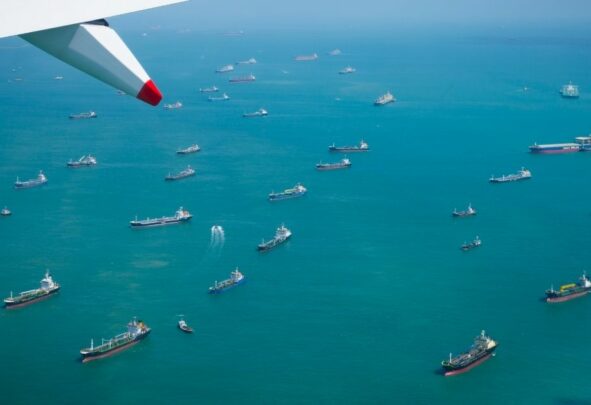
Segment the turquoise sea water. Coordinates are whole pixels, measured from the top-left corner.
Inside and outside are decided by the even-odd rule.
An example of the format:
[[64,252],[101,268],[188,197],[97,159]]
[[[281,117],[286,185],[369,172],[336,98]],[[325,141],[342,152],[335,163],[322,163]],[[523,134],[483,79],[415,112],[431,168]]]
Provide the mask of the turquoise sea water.
[[[591,34],[566,35],[457,33],[452,35],[393,33],[340,34],[252,33],[237,38],[211,34],[150,31],[147,37],[128,31],[123,36],[171,103],[180,99],[186,107],[173,111],[147,107],[13,39],[0,42],[0,204],[11,208],[14,216],[0,219],[0,294],[36,287],[48,267],[63,289],[57,297],[16,311],[0,310],[0,403],[160,403],[164,401],[202,403],[498,403],[575,404],[591,400],[588,381],[591,299],[584,298],[559,305],[541,303],[545,288],[574,280],[589,266],[591,153],[539,157],[527,153],[530,143],[567,142],[588,132],[591,103]],[[145,320],[154,330],[145,342],[109,359],[82,365],[77,352],[91,341],[119,334],[133,315]],[[467,374],[447,379],[437,373],[441,359],[467,348],[482,328],[501,343],[495,357]],[[373,151],[351,157],[351,170],[317,173],[314,163],[341,158],[327,153],[328,144],[355,144],[363,137]],[[191,224],[136,231],[126,226],[133,217],[171,215],[181,204],[195,215]],[[255,56],[258,65],[237,67],[236,74],[256,74],[256,83],[228,85],[226,76],[213,74],[216,67]],[[206,287],[226,276],[239,265],[249,282],[220,296],[208,296]],[[269,238],[282,222],[294,232],[292,241],[262,256],[254,250],[262,238]],[[310,190],[305,198],[269,204],[266,194],[293,186],[300,181]],[[491,186],[488,177],[517,171],[522,165],[533,171],[532,181]],[[44,188],[13,191],[15,177],[31,178],[42,168],[50,180]],[[226,103],[210,103],[196,89],[215,84],[233,98]],[[65,162],[87,153],[95,154],[100,164],[92,169],[67,170]],[[162,179],[170,171],[179,171],[190,163],[197,171],[196,177],[169,184]],[[577,100],[560,99],[558,89],[570,80],[580,85],[582,96]],[[449,213],[470,203],[480,212],[476,217],[453,221]],[[210,227],[218,223],[226,230],[224,247],[211,247]],[[399,101],[382,108],[372,107],[373,99],[390,89]],[[461,243],[479,234],[484,246],[468,253],[458,250]],[[177,314],[183,314],[196,331],[191,337],[176,330]],[[68,114],[93,109],[100,115],[96,120],[68,121]],[[203,152],[180,158],[174,151],[197,142]],[[271,113],[265,119],[242,119],[241,114],[263,107]],[[292,56],[316,52],[321,56],[317,62],[295,63]],[[343,76],[336,73],[348,64],[358,69],[356,74]],[[338,46],[343,55],[331,58],[325,54]]]

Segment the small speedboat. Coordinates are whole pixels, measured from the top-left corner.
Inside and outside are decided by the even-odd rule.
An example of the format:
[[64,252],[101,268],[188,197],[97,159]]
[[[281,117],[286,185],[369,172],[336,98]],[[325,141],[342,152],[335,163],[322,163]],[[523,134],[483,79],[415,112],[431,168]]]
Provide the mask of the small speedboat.
[[178,328],[182,331],[186,333],[193,333],[193,328],[192,328],[189,326],[187,324],[184,319],[182,319],[178,321]]
[[10,210],[5,206],[1,211],[0,209],[0,215],[3,216],[10,216],[12,214]]

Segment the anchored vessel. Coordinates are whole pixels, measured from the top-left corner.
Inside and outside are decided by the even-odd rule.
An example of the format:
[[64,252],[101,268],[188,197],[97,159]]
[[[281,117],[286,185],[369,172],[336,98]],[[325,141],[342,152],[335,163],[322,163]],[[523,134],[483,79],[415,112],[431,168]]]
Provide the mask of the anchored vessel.
[[18,189],[30,188],[43,185],[44,184],[48,181],[46,177],[43,173],[44,172],[40,171],[36,179],[32,179],[25,181],[20,181],[18,176],[14,185],[15,188]]
[[71,160],[67,163],[67,167],[77,168],[93,166],[97,164],[97,162],[96,158],[89,154],[89,155],[82,156],[79,160],[75,161]]
[[68,117],[71,119],[84,119],[97,118],[97,114],[93,111],[88,111],[90,112],[84,112],[77,114],[72,114]]
[[174,216],[157,218],[152,219],[148,218],[144,220],[137,220],[137,219],[130,221],[130,226],[134,228],[151,227],[169,225],[176,224],[189,221],[192,217],[192,215],[181,207],[176,212]]
[[178,322],[178,328],[182,331],[186,333],[193,333],[193,328],[187,325],[186,321],[184,319],[180,319]]
[[208,100],[211,101],[223,101],[228,100],[231,98],[225,93],[223,93],[220,97],[216,97],[212,96],[208,97]]
[[452,211],[452,216],[455,217],[463,217],[472,216],[476,215],[477,211],[472,208],[471,204],[469,204],[466,210],[462,211],[457,211],[455,208],[453,212]]
[[200,147],[196,144],[194,144],[186,148],[177,150],[176,153],[181,155],[195,153],[200,151]]
[[168,104],[164,104],[163,108],[166,109],[179,109],[183,107],[183,104],[179,101],[174,102],[176,103]]
[[584,152],[589,151],[591,151],[591,136],[580,136],[575,138],[575,142],[580,145],[580,151]]
[[550,303],[554,303],[567,301],[573,299],[583,296],[591,291],[591,281],[586,277],[586,273],[583,273],[578,282],[569,284],[563,285],[558,290],[554,290],[553,286],[548,290],[546,290],[546,301]]
[[251,64],[256,64],[257,62],[255,58],[248,58],[250,59],[236,62],[236,64],[248,65]]
[[514,174],[510,174],[506,176],[504,175],[500,177],[496,177],[492,176],[489,180],[489,182],[494,183],[500,183],[516,181],[528,179],[530,179],[532,176],[530,171],[522,167],[518,172]]
[[4,299],[4,301],[6,308],[15,308],[24,306],[44,299],[59,291],[60,285],[54,282],[48,270],[46,271],[45,276],[40,282],[41,286],[37,289],[22,292],[17,296],[13,296],[12,291],[10,297]]
[[351,165],[350,159],[345,158],[340,161],[341,162],[329,163],[320,163],[316,164],[316,169],[321,171],[332,170],[342,169],[349,168]]
[[5,206],[1,211],[0,209],[0,216],[10,216],[12,214],[10,210]]
[[313,61],[318,59],[318,55],[315,53],[314,53],[310,55],[301,55],[294,57],[295,61]]
[[198,90],[202,93],[211,93],[218,92],[219,90],[219,88],[214,85],[214,86],[211,87],[201,88]]
[[577,143],[568,143],[546,144],[540,144],[534,143],[534,145],[529,146],[530,152],[540,154],[555,154],[568,153],[579,152],[581,149],[581,145]]
[[237,77],[233,77],[229,79],[229,82],[233,83],[246,82],[251,82],[256,80],[256,78],[254,75],[250,74],[246,76]]
[[281,200],[294,198],[302,196],[306,194],[307,190],[304,186],[299,183],[297,183],[293,188],[287,189],[282,192],[278,193],[273,193],[275,192],[270,193],[268,197],[269,201],[277,201]]
[[328,54],[331,56],[337,56],[342,54],[340,53],[342,53],[340,49],[335,49],[331,51]]
[[379,97],[374,101],[374,105],[379,106],[385,105],[389,103],[394,102],[395,100],[394,96],[388,91],[383,95]]
[[366,152],[370,150],[368,144],[363,140],[361,140],[359,144],[360,145],[350,146],[342,146],[338,147],[333,143],[334,144],[328,147],[328,148],[330,152],[347,152],[345,153],[352,152]]
[[91,347],[80,350],[83,363],[110,356],[129,348],[144,339],[152,330],[143,322],[134,318],[127,326],[127,331],[112,338],[107,340],[103,339],[101,344],[95,347],[92,339],[91,341]]
[[356,71],[356,69],[350,66],[348,66],[343,69],[339,71],[339,74],[343,75],[355,73]]
[[181,179],[189,177],[195,175],[195,171],[191,166],[187,166],[187,168],[175,174],[171,174],[169,173],[165,178],[166,181],[172,181]]
[[481,246],[482,243],[478,236],[476,236],[474,240],[469,243],[465,242],[461,246],[460,248],[464,251],[467,251],[475,248]]
[[208,293],[212,294],[218,294],[237,285],[242,283],[245,279],[245,276],[240,272],[238,266],[235,270],[230,273],[230,278],[219,282],[215,281],[213,286],[209,287]]
[[577,85],[572,84],[572,82],[569,82],[569,84],[563,85],[560,91],[561,96],[565,98],[578,98],[579,96],[579,89]]
[[266,242],[263,240],[261,244],[258,245],[257,250],[262,251],[266,251],[271,249],[283,243],[289,239],[292,235],[291,231],[282,224],[276,231],[274,238]]
[[216,68],[216,73],[225,73],[230,72],[234,70],[234,66],[232,65],[225,65],[221,67],[217,69]]
[[245,113],[244,112],[243,117],[247,118],[264,116],[268,115],[268,111],[263,108],[260,108],[260,109],[254,112],[249,113]]
[[499,344],[488,336],[486,336],[484,329],[480,335],[476,337],[474,342],[468,351],[454,357],[453,358],[450,352],[449,360],[445,360],[441,363],[444,370],[444,376],[452,376],[466,372],[482,363],[491,357],[498,345]]

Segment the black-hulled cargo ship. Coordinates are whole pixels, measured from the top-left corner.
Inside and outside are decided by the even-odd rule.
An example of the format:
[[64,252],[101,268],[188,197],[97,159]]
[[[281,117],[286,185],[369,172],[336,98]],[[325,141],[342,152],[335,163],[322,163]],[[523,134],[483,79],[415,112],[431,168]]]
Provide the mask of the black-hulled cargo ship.
[[148,218],[144,220],[139,220],[137,219],[130,221],[130,226],[133,228],[137,228],[152,227],[168,225],[176,224],[189,221],[193,217],[188,211],[183,209],[181,206],[176,212],[174,216],[169,217],[153,218],[154,219]]
[[175,174],[173,174],[169,173],[165,178],[166,181],[170,181],[179,180],[185,178],[190,177],[195,175],[195,170],[189,165],[187,168]]
[[257,250],[260,251],[267,251],[283,243],[289,239],[292,235],[291,231],[282,224],[276,231],[274,238],[266,242],[263,240],[261,244],[258,245]]
[[224,280],[220,282],[215,281],[213,286],[209,287],[208,294],[218,294],[224,291],[244,282],[245,276],[240,272],[238,267],[233,271],[231,273],[229,279]]
[[360,152],[366,152],[370,150],[368,144],[363,140],[361,140],[359,145],[351,146],[345,146],[337,147],[334,143],[328,148],[330,152],[337,152],[346,153],[353,152],[351,153]]
[[150,334],[151,330],[145,323],[140,320],[133,319],[127,326],[127,331],[112,338],[107,340],[103,339],[101,345],[95,346],[92,339],[91,342],[91,347],[80,350],[83,363],[107,357],[129,348],[142,340]]
[[453,212],[452,211],[452,216],[455,217],[464,217],[473,216],[477,214],[476,210],[472,208],[471,204],[469,204],[466,210],[461,211],[457,211],[455,208]]
[[306,194],[308,190],[304,186],[299,183],[297,183],[293,188],[287,189],[279,193],[271,192],[268,197],[269,201],[276,201],[294,198],[302,196]]
[[350,168],[352,164],[351,163],[349,159],[345,158],[340,161],[341,162],[329,163],[320,163],[316,164],[316,169],[320,171],[336,170],[341,169],[345,169]]
[[476,236],[474,240],[468,243],[466,242],[460,246],[461,250],[466,251],[471,250],[480,246],[481,246],[482,242],[479,237],[480,236]]
[[4,299],[5,307],[9,309],[25,306],[49,297],[59,291],[60,287],[58,283],[54,282],[48,270],[46,271],[45,276],[41,281],[41,285],[39,289],[31,290],[22,292],[17,296],[13,296],[12,291],[9,297]]
[[20,181],[18,177],[17,178],[15,183],[14,186],[16,189],[22,189],[31,188],[43,185],[48,182],[48,180],[42,171],[40,171],[37,177],[37,178],[24,181]]
[[464,373],[484,362],[491,357],[498,345],[495,341],[485,334],[484,329],[480,335],[476,337],[474,342],[468,351],[453,357],[450,352],[449,360],[445,360],[441,362],[445,376],[451,376]]
[[546,301],[549,303],[553,303],[562,302],[577,298],[585,295],[591,292],[591,281],[587,278],[586,273],[583,273],[578,282],[569,284],[563,285],[557,290],[552,287],[546,291]]

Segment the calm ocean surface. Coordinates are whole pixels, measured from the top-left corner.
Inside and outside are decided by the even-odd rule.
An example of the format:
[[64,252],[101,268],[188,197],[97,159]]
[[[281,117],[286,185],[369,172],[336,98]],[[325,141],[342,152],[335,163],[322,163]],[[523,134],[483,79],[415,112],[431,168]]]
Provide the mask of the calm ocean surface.
[[[552,306],[540,301],[547,287],[576,280],[589,265],[591,210],[591,153],[550,156],[529,155],[528,144],[566,142],[591,131],[591,35],[473,34],[350,33],[323,35],[267,32],[228,37],[217,34],[150,31],[147,37],[131,31],[121,34],[165,94],[165,102],[183,101],[185,108],[172,111],[145,106],[15,39],[0,41],[0,204],[13,210],[12,218],[0,218],[0,295],[36,288],[47,267],[62,286],[59,296],[19,310],[0,310],[0,402],[7,403],[233,403],[588,404],[591,400],[590,297]],[[134,315],[145,321],[154,329],[147,341],[109,359],[81,365],[78,351],[91,342],[119,334]],[[495,357],[467,374],[448,379],[437,374],[441,360],[468,347],[482,328],[500,343]],[[328,144],[355,144],[364,138],[373,151],[351,156],[351,170],[318,173],[313,165],[341,158],[327,152]],[[127,226],[133,217],[172,215],[181,204],[195,215],[190,224],[136,231]],[[260,63],[236,68],[235,74],[256,74],[256,83],[230,84],[214,68],[254,56]],[[225,278],[239,265],[249,282],[218,297],[205,293],[213,281]],[[254,250],[262,238],[270,238],[282,222],[295,233],[290,242],[263,256]],[[269,204],[266,194],[293,186],[300,181],[310,190],[306,198]],[[533,171],[532,181],[491,186],[489,176],[516,172],[522,165]],[[43,168],[50,182],[43,188],[13,191],[14,178],[33,178]],[[215,84],[233,98],[226,103],[209,103],[197,89]],[[89,152],[98,157],[98,167],[69,171],[64,163]],[[195,177],[169,184],[162,179],[168,172],[182,170],[188,163],[198,171]],[[570,80],[581,86],[580,100],[561,100],[557,90]],[[476,217],[452,221],[450,212],[471,202],[479,212]],[[217,224],[225,228],[226,244],[212,248],[210,228]],[[381,108],[373,107],[372,100],[390,89],[399,101]],[[182,313],[197,332],[190,337],[176,330],[177,315]],[[478,234],[484,242],[480,249],[462,253],[458,246]],[[69,113],[96,110],[98,120],[69,121]],[[265,119],[242,119],[241,114],[263,107],[271,113]],[[198,142],[203,152],[181,157],[174,150]],[[318,52],[319,61],[297,64],[293,55]],[[336,73],[350,64],[358,73],[345,76]],[[340,47],[344,54],[330,58],[326,52]]]

